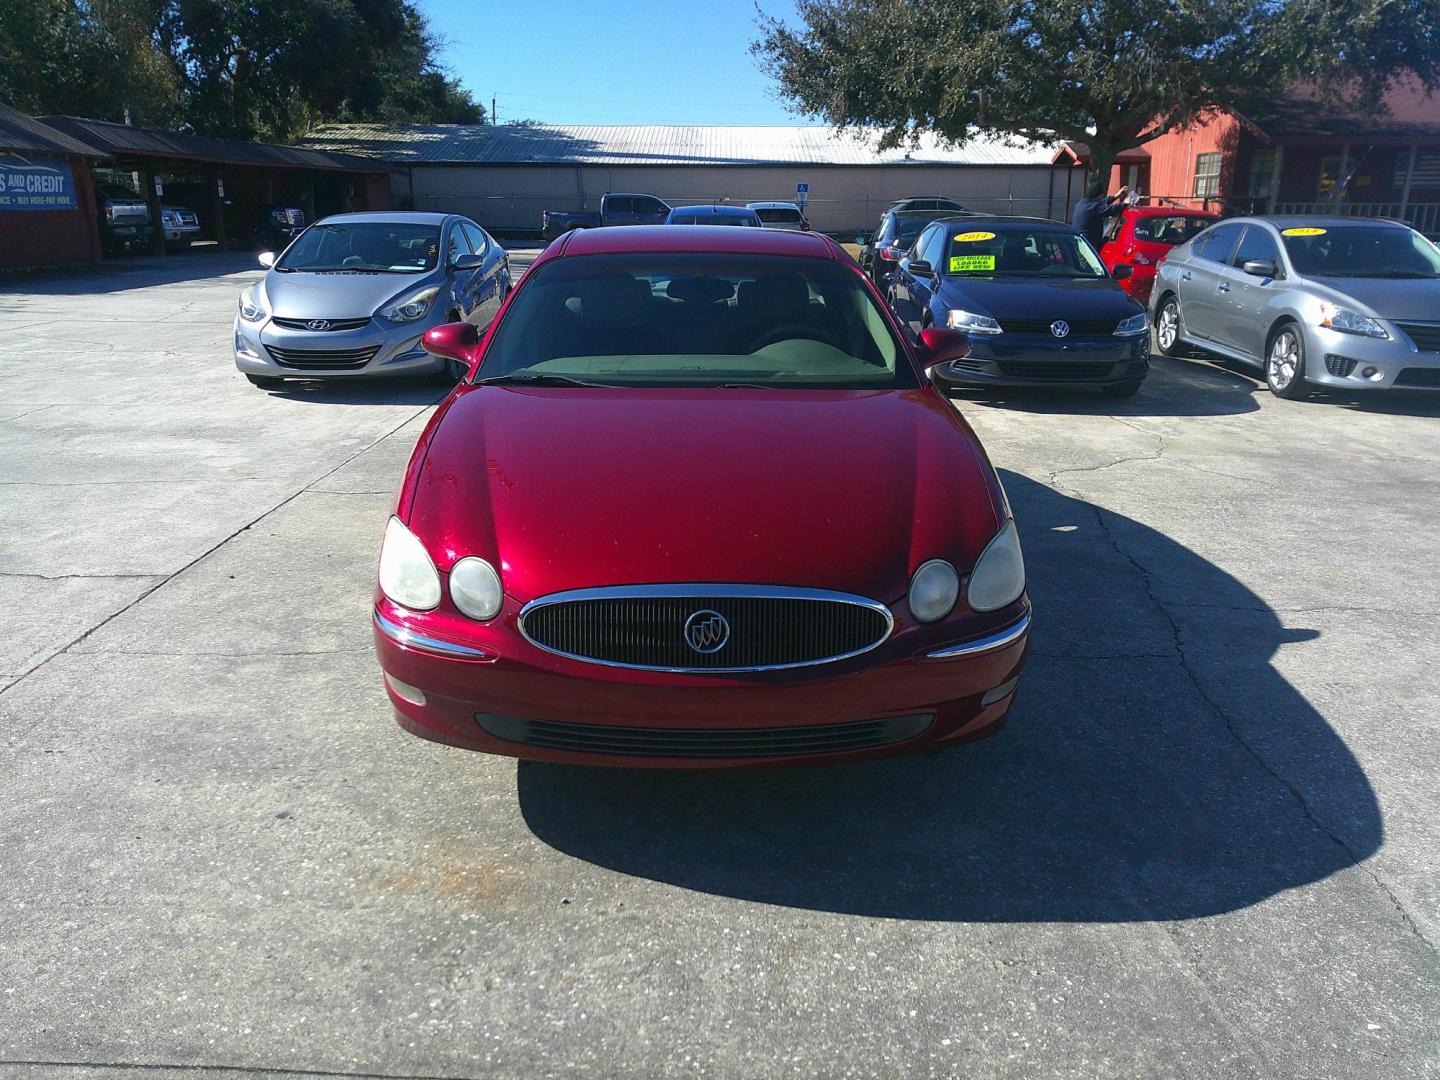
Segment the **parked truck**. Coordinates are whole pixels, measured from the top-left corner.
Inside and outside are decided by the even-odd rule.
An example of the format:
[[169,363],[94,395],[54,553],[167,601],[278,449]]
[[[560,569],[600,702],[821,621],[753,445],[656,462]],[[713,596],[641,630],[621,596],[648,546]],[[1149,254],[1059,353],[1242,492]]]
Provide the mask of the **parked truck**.
[[672,208],[661,200],[651,195],[634,193],[606,193],[602,197],[599,211],[569,211],[547,210],[542,212],[542,236],[548,241],[572,229],[647,224],[664,224]]

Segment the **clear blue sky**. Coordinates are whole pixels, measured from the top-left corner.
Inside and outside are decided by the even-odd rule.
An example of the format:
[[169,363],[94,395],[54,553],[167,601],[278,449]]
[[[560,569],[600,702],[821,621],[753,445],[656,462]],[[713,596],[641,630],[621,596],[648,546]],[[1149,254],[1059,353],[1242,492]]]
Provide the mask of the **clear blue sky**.
[[[775,96],[775,87],[747,50],[759,31],[755,0],[712,0],[683,4],[629,0],[417,0],[447,44],[442,61],[489,109],[492,95],[497,98],[500,122],[525,119],[551,123],[639,124],[797,124],[810,122],[787,111]],[[763,11],[792,24],[799,23],[791,0],[759,0]]]

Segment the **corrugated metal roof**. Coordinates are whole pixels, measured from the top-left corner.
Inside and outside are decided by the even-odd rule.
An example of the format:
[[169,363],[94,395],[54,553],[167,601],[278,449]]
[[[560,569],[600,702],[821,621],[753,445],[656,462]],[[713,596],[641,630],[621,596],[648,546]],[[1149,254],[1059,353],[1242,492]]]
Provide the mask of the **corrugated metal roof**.
[[330,170],[367,171],[388,171],[389,166],[372,158],[358,157],[311,148],[216,138],[135,127],[113,122],[65,116],[43,117],[44,124],[100,148],[108,155],[118,155],[189,159],[230,164],[293,167]]
[[0,150],[40,152],[91,157],[106,157],[105,153],[8,106],[0,103]]
[[640,165],[768,165],[775,164],[858,165],[929,164],[964,165],[1049,165],[1054,146],[977,137],[958,147],[948,147],[932,136],[925,136],[918,147],[877,152],[878,134],[840,134],[828,128],[809,126],[464,125],[382,124],[330,124],[317,128],[300,141],[307,147],[378,157],[401,165],[414,163]]

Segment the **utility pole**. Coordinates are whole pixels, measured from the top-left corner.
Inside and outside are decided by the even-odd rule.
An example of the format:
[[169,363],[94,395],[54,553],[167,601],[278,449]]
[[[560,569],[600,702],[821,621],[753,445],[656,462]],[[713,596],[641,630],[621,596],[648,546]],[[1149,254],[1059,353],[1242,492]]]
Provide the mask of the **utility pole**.
[[492,125],[498,123],[496,101],[496,96],[492,92],[492,98],[491,121]]

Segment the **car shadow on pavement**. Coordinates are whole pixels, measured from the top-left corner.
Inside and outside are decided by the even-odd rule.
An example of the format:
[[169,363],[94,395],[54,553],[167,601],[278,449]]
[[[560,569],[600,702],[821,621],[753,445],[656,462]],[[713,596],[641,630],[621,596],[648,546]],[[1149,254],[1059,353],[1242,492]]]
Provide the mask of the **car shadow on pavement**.
[[30,295],[83,296],[123,292],[129,290],[223,277],[254,271],[257,280],[262,271],[254,252],[193,251],[163,256],[135,256],[108,258],[99,263],[70,268],[50,269],[0,278],[0,296],[7,292],[23,292]]
[[[1370,413],[1410,416],[1440,416],[1440,394],[1424,390],[1394,389],[1369,392],[1344,390],[1326,386],[1314,388],[1310,398],[1292,403],[1297,407],[1325,405]],[[1192,350],[1190,361],[1195,368],[1223,373],[1252,387],[1256,394],[1268,394],[1269,390],[1260,371],[1237,361]]]
[[1252,381],[1220,368],[1157,356],[1152,358],[1151,371],[1135,397],[1113,398],[1096,389],[1063,390],[1040,387],[1019,389],[975,388],[954,399],[962,407],[971,404],[1023,412],[1053,414],[1153,416],[1189,416],[1234,415],[1258,410],[1257,389]]
[[798,908],[906,919],[984,921],[1120,921],[1194,918],[1233,910],[1353,866],[1377,850],[1383,837],[1379,803],[1361,767],[1323,717],[1269,663],[1279,647],[1316,638],[1314,630],[1286,627],[1276,613],[1225,571],[1153,529],[1011,473],[1004,477],[1024,538],[1036,616],[1033,650],[1010,724],[992,739],[940,753],[818,768],[696,772],[610,769],[519,763],[519,806],[534,835],[561,852],[616,871],[703,892]]

